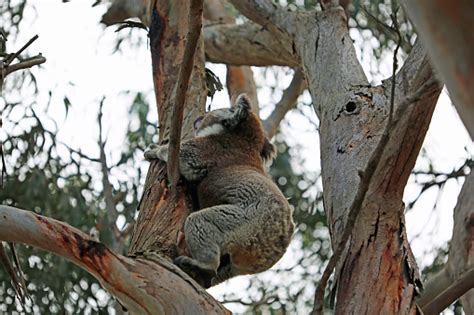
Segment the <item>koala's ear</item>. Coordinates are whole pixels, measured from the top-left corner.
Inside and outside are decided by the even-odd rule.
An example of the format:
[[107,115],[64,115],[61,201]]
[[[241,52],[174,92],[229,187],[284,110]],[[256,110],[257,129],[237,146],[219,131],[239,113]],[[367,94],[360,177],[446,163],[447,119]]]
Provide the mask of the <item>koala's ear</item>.
[[236,99],[233,105],[234,108],[249,111],[251,110],[251,106],[250,101],[246,94],[240,94]]
[[236,99],[232,107],[233,111],[233,112],[232,116],[224,121],[224,125],[229,129],[233,129],[238,126],[241,122],[247,119],[251,110],[251,106],[249,100],[245,94],[240,94]]

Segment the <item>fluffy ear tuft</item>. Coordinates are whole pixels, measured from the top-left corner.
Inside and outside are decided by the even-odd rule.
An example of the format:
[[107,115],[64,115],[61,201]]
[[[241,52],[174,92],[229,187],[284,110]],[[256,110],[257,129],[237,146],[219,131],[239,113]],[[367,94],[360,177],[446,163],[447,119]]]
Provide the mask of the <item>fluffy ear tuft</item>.
[[232,116],[228,118],[223,121],[225,127],[231,130],[237,127],[240,123],[244,121],[249,117],[251,109],[250,102],[245,94],[240,94],[236,99],[231,109],[232,113]]
[[276,155],[276,147],[267,139],[269,138],[265,138],[265,143],[264,141],[263,147],[260,154],[264,162],[265,163],[274,159]]
[[237,108],[245,109],[246,110],[250,111],[251,109],[250,101],[246,94],[242,94],[238,95],[233,106]]

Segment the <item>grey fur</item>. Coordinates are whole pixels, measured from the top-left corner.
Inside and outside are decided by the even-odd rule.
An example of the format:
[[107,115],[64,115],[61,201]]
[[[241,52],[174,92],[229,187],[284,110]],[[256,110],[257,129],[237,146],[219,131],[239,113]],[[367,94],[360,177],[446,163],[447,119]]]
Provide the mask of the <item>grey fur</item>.
[[[264,159],[271,157],[274,148],[265,137],[260,121],[256,115],[250,111],[250,105],[246,97],[241,95],[231,109],[220,109],[207,113],[198,127],[196,133],[216,124],[223,125],[223,132],[189,140],[182,143],[179,156],[180,172],[185,179],[197,183],[199,203],[202,209],[189,215],[184,224],[184,234],[190,257],[179,256],[174,262],[192,276],[199,272],[206,279],[200,283],[206,287],[219,283],[233,276],[256,273],[266,270],[276,263],[284,253],[290,241],[294,228],[291,209],[285,197],[264,171]],[[167,159],[167,146],[151,145],[145,153],[146,159]],[[222,258],[226,255],[230,256],[229,263],[222,264]]]

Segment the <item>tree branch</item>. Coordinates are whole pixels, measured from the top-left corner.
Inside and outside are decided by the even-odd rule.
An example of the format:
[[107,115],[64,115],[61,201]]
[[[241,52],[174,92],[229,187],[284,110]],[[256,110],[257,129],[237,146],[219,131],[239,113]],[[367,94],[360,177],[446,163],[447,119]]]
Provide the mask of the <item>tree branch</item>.
[[288,39],[290,34],[294,34],[295,20],[298,14],[282,7],[279,5],[268,0],[230,0],[231,3],[243,14],[248,18],[256,23],[269,30],[272,34],[278,38],[282,37]]
[[169,154],[167,164],[168,177],[173,191],[174,191],[178,183],[180,177],[179,166],[179,153],[181,137],[181,132],[183,119],[183,115],[187,91],[193,67],[194,57],[198,41],[201,33],[202,23],[203,0],[192,0],[190,5],[189,18],[189,30],[184,52],[182,66],[180,70],[177,87],[175,100],[175,104],[173,108],[172,124],[172,128],[170,132],[169,149]]
[[[48,251],[67,259],[91,274],[133,314],[226,314],[230,313],[218,303],[188,276],[178,268],[157,255],[151,260],[140,258],[133,259],[117,255],[101,243],[96,242],[79,230],[59,221],[17,208],[0,205],[0,241],[22,243]],[[177,299],[181,302],[176,304]],[[173,290],[168,289],[173,286]]]
[[[237,66],[227,65],[227,77],[226,81],[229,97],[231,98],[244,92],[250,99],[253,111],[258,114],[259,112],[259,106],[255,82],[252,69],[247,66]],[[204,17],[212,22],[231,24],[235,24],[235,18],[227,12],[223,4],[220,0],[206,0],[204,3]]]
[[37,56],[29,58],[19,62],[6,67],[5,70],[5,76],[6,76],[18,70],[30,68],[36,65],[42,64],[42,63],[46,62],[46,58],[41,55],[37,55]]
[[[474,268],[471,268],[459,276],[455,281],[451,281],[450,285],[445,288],[441,287],[443,290],[439,294],[432,298],[425,304],[418,303],[424,314],[428,315],[435,314],[439,314],[451,304],[458,299],[464,294],[474,287]],[[440,286],[439,282],[437,285]]]
[[106,142],[103,138],[102,117],[103,113],[102,111],[105,98],[103,98],[100,103],[98,118],[99,132],[99,137],[98,142],[100,154],[100,158],[99,158],[102,176],[103,194],[104,199],[105,203],[106,213],[106,218],[108,223],[108,227],[112,235],[111,246],[113,250],[118,251],[120,245],[117,241],[118,230],[116,224],[118,214],[113,194],[113,188],[110,182],[109,177],[109,169],[107,165],[107,159],[105,153],[105,146]]
[[303,92],[307,85],[306,84],[303,72],[299,69],[296,69],[292,80],[288,88],[284,91],[282,96],[280,100],[276,105],[273,111],[267,119],[263,121],[264,128],[268,137],[271,138],[275,135],[278,127],[288,111],[292,109],[296,106],[299,95]]
[[268,31],[256,24],[250,22],[245,24],[235,25],[226,24],[210,25],[204,26],[205,54],[208,61],[216,63],[224,63],[230,65],[243,65],[266,66],[275,65],[295,67],[299,67],[300,65],[291,48],[291,41],[287,41],[283,39],[278,39]]

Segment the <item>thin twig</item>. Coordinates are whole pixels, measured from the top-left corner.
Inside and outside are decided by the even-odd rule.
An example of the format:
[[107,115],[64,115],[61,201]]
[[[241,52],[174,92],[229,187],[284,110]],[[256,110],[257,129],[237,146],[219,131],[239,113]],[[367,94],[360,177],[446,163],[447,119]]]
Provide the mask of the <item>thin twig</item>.
[[113,235],[112,238],[112,248],[117,251],[117,241],[116,237],[117,233],[117,229],[116,222],[118,215],[113,195],[113,188],[110,182],[109,177],[109,169],[107,165],[107,161],[105,152],[105,148],[106,140],[103,139],[103,135],[102,120],[103,111],[102,111],[105,98],[103,98],[100,103],[98,118],[99,130],[99,138],[98,143],[100,151],[100,163],[102,175],[103,195],[105,204],[107,221]]
[[173,113],[170,133],[169,148],[169,154],[167,164],[168,177],[172,188],[174,190],[178,183],[180,177],[179,168],[179,153],[184,106],[185,104],[187,91],[192,70],[193,69],[194,57],[198,41],[201,33],[202,23],[203,0],[192,0],[190,5],[189,18],[189,30],[184,52],[182,65],[178,79],[175,100],[175,104],[173,108]]
[[9,257],[5,249],[5,242],[0,242],[0,262],[6,270],[10,277],[13,287],[21,305],[24,307],[25,302],[28,295],[26,291],[26,286],[23,287],[24,279],[20,279],[19,271],[17,274],[17,269],[13,266]]
[[16,52],[7,57],[3,62],[5,66],[9,66],[12,61],[16,58],[29,46],[40,36],[36,35],[35,35],[24,45]]
[[13,72],[23,69],[31,68],[32,67],[43,63],[46,62],[46,58],[41,55],[37,55],[37,56],[30,58],[24,60],[15,64],[6,67],[4,76],[6,76]]

